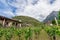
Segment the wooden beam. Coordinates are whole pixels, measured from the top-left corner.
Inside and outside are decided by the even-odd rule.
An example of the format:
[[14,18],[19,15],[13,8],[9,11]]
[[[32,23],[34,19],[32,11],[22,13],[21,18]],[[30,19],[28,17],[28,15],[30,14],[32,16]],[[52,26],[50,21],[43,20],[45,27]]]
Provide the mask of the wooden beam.
[[3,26],[5,26],[5,18],[3,21]]
[[22,24],[20,22],[20,27],[22,27]]

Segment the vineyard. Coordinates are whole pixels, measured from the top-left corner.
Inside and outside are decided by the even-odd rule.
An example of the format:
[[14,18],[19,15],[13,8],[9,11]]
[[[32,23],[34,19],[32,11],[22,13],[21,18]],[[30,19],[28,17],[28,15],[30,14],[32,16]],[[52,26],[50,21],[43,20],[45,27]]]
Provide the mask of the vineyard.
[[45,27],[41,26],[43,27],[27,27],[15,28],[16,27],[5,28],[1,27],[0,30],[0,40],[60,40],[59,36],[60,38],[60,27],[58,26],[43,26]]
[[[60,40],[60,26],[56,25],[55,21],[53,19],[53,25],[52,26],[50,25],[46,25],[43,23],[39,22],[39,21],[29,17],[23,16],[18,16],[13,18],[15,19],[15,18],[19,20],[21,19],[23,22],[23,23],[27,23],[31,25],[28,26],[18,27],[13,26],[9,27],[2,27],[2,25],[0,25],[0,40]],[[59,22],[60,22],[60,21],[56,20]]]

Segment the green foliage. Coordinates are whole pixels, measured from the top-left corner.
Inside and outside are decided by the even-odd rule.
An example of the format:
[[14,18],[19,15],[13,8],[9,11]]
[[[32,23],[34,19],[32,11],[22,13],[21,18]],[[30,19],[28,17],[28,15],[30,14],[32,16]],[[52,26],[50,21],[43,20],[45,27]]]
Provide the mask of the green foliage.
[[55,20],[52,20],[52,24],[56,25],[56,24]]
[[32,37],[32,32],[34,31],[30,28],[26,29],[25,30],[25,39],[27,40],[29,40],[27,39]]
[[2,37],[4,33],[4,29],[0,28],[0,37]]
[[[54,21],[53,19],[52,24],[56,25],[55,19]],[[59,25],[60,25],[60,20],[57,20]]]
[[11,40],[11,39],[13,35],[12,33],[14,33],[10,30],[12,29],[5,29],[4,35],[5,35],[6,40]]
[[41,28],[36,27],[35,29],[34,27],[34,33],[36,34],[40,34]]
[[18,29],[14,32],[16,32],[16,36],[17,35],[20,37],[22,33],[21,29]]
[[[42,27],[26,27],[18,28],[12,27],[10,28],[0,28],[0,37],[4,36],[6,39],[7,40],[11,40],[11,39],[13,36],[14,35],[18,36],[19,38],[23,36],[22,35],[24,36],[25,40],[31,39],[33,34],[36,34],[38,39],[39,36],[37,35],[39,35],[41,30],[42,30]],[[60,26],[54,26],[56,25],[52,26],[45,26],[44,29],[47,33],[49,36],[59,35],[60,37]],[[21,39],[20,38],[20,40],[21,40]]]
[[54,26],[47,26],[49,27],[45,27],[45,31],[49,34],[48,35],[52,36],[56,35],[56,30],[58,30],[58,28]]
[[19,37],[19,40],[21,40],[20,37],[22,37],[22,34],[26,40],[31,39],[33,34],[36,33],[38,33],[38,36],[41,30],[41,28],[39,27],[25,27],[19,28],[11,27],[9,28],[0,28],[0,37],[4,36],[6,40],[12,40],[10,39],[14,36],[12,35],[15,35]]
[[22,22],[23,26],[25,24],[31,24],[29,26],[37,27],[41,27],[39,26],[43,24],[39,21],[31,17],[25,16],[15,16],[13,19],[21,20],[23,23]]
[[59,10],[58,14],[59,12],[58,17],[60,21],[60,11]]
[[57,31],[56,29],[56,34],[60,36],[60,27],[59,25]]
[[58,24],[60,24],[60,20],[58,20]]
[[[58,16],[57,21],[59,25],[60,23],[60,11],[58,11]],[[56,24],[55,20],[52,20],[52,24],[55,24],[56,26]]]

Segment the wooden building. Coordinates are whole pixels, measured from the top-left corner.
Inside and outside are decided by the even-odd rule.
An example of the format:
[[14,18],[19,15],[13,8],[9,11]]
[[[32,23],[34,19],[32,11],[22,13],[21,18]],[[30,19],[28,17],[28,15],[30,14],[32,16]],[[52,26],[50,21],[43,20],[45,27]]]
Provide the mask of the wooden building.
[[15,19],[5,18],[7,17],[1,16],[0,17],[0,25],[1,23],[3,27],[8,27],[12,26],[21,27],[21,22],[22,24],[21,20],[19,21]]

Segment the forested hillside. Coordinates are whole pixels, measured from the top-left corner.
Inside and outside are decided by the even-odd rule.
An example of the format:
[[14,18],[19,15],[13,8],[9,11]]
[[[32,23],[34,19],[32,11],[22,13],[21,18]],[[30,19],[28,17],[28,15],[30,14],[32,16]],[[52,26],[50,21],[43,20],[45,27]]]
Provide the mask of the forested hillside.
[[31,17],[25,16],[16,16],[12,18],[15,19],[23,21],[22,22],[26,24],[30,24],[30,26],[38,27],[42,25],[42,24],[44,24],[39,21]]

